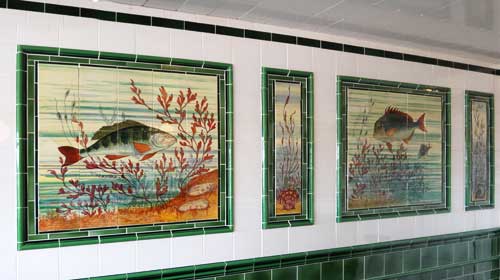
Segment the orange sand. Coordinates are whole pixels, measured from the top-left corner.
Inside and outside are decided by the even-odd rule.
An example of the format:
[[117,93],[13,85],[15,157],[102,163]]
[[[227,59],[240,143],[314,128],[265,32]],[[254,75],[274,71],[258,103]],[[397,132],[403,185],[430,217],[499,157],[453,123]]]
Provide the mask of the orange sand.
[[[214,170],[191,180],[181,191],[180,194],[163,205],[152,207],[139,207],[118,209],[117,211],[96,216],[91,217],[74,215],[69,217],[63,217],[57,214],[41,217],[39,223],[39,228],[41,232],[68,230],[73,230],[89,228],[99,228],[119,226],[140,225],[175,222],[181,222],[191,220],[209,220],[218,218],[218,188],[215,188],[208,193],[198,196],[190,197],[185,193],[191,186],[206,183],[214,183],[217,187],[218,183],[218,170]],[[181,212],[177,210],[179,206],[189,201],[201,199],[202,198],[206,199],[210,202],[208,209],[198,210],[190,210],[185,212]]]
[[277,202],[276,203],[276,215],[290,215],[301,214],[301,202],[297,202],[295,205],[295,209],[285,210],[283,209],[283,205]]

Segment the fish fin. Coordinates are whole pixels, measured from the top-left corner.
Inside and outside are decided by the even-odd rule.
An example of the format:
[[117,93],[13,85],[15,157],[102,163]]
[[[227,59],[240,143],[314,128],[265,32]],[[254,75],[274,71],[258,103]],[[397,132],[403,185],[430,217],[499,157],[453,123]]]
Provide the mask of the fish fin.
[[116,160],[129,156],[127,155],[105,155],[104,157],[109,160]]
[[386,143],[387,147],[391,153],[393,153],[392,146],[392,144],[388,142]]
[[425,119],[425,113],[424,113],[418,118],[417,122],[419,129],[423,131],[423,132],[427,132],[427,130],[425,126],[425,122],[424,117]]
[[390,128],[392,129],[388,129],[386,132],[387,137],[388,136],[392,136],[396,133],[397,129],[395,128]]
[[151,146],[150,145],[136,142],[133,142],[135,150],[141,154],[145,153],[151,150]]
[[108,126],[104,126],[95,132],[92,138],[92,140],[98,140],[103,138],[112,133],[125,128],[141,126],[145,126],[145,125],[139,122],[131,120],[125,120],[125,121],[113,124],[113,125]]
[[157,152],[154,152],[147,154],[142,157],[140,161],[143,161],[149,159],[154,156]]
[[406,144],[410,143],[409,142],[412,138],[414,134],[414,129],[411,134],[405,139],[403,139],[403,142]]
[[69,146],[60,146],[62,147],[58,147],[58,150],[64,155],[65,159],[63,166],[68,166],[76,163],[83,158],[81,157],[80,153],[80,149],[76,148]]

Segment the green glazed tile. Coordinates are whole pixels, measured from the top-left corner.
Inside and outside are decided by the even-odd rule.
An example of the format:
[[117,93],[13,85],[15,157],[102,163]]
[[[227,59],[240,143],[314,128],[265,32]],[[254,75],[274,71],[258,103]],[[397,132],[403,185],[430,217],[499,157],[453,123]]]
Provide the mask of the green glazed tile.
[[297,267],[287,267],[289,268],[284,268],[276,269],[272,270],[272,280],[285,280],[296,279],[297,277]]
[[385,254],[385,274],[388,275],[392,274],[401,273],[403,270],[403,253],[401,252],[392,252],[394,253],[389,253]]
[[363,279],[364,275],[364,259],[363,257],[359,257],[357,258],[353,258],[344,260],[344,279],[350,279],[354,280],[359,279]]
[[265,271],[263,271],[248,273],[245,274],[245,280],[271,280],[271,271],[269,270]]
[[365,277],[367,278],[371,278],[384,275],[384,255],[373,255],[371,256],[366,256],[365,259],[365,269],[366,269],[365,273]]
[[421,264],[422,268],[428,268],[437,266],[438,262],[438,258],[437,254],[438,250],[437,251],[437,246],[430,246],[432,247],[422,248],[421,251]]
[[245,275],[243,274],[236,274],[234,275],[220,276],[214,279],[221,280],[243,280],[245,279]]
[[453,245],[453,260],[455,263],[459,262],[463,262],[468,260],[468,242],[462,242],[454,244]]
[[317,279],[319,280],[321,276],[321,273],[320,264],[312,264],[308,265],[300,266],[298,268],[298,280],[313,280]]
[[405,272],[414,271],[420,269],[420,249],[414,249],[410,250],[404,251],[403,256],[403,271]]
[[453,261],[453,249],[452,245],[443,245],[438,247],[438,263],[440,266],[443,265],[451,264]]

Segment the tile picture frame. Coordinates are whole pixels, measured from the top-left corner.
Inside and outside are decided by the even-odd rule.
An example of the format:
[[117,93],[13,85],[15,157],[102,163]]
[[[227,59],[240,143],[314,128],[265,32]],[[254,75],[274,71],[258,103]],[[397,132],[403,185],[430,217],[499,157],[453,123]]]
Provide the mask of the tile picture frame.
[[450,171],[450,88],[346,76],[337,76],[337,162],[338,170],[337,213],[337,222],[342,222],[450,212]]
[[[216,62],[46,47],[20,45],[17,54],[17,104],[18,250],[103,243],[215,233],[229,232],[233,231],[232,196],[232,107],[232,65]],[[99,99],[99,90],[103,85],[116,87],[116,94],[112,91],[107,95],[116,97],[122,111],[109,114],[114,108],[101,99],[102,106],[89,103]],[[126,174],[85,174],[90,170],[102,170],[103,166],[123,172],[130,163],[130,173],[136,174],[139,189],[134,184],[120,184],[113,181],[131,177]],[[195,149],[203,142],[197,153],[203,161],[196,161],[189,154],[189,139],[193,140]],[[65,153],[59,144],[63,140],[77,147],[69,150],[78,153],[79,157]],[[105,138],[111,139],[107,146],[116,148],[112,153],[107,150],[101,155],[96,148],[106,148]],[[117,77],[121,72],[123,80],[128,76],[129,81],[106,80],[107,74]],[[193,123],[188,130],[181,129],[179,124],[184,121]],[[59,154],[47,154],[53,144],[59,147]],[[66,138],[69,128],[80,128],[78,133]],[[61,135],[54,128],[58,122],[65,123]],[[104,129],[91,129],[100,118]],[[165,82],[167,77],[179,85],[158,85]],[[118,144],[133,144],[131,153]],[[100,217],[106,217],[106,224],[92,223]],[[156,198],[156,215],[149,205]],[[132,210],[140,212],[141,219],[135,219]],[[61,186],[52,186],[62,179],[66,182]],[[122,209],[130,210],[130,216],[124,216]],[[180,169],[193,171],[182,176]],[[67,209],[71,214],[57,217]],[[130,77],[145,77],[142,82]],[[158,181],[162,169],[165,177]],[[174,112],[173,108],[180,106],[184,108]],[[185,139],[187,134],[192,134],[193,138]],[[143,197],[139,197],[139,190],[143,191]],[[207,94],[198,96],[197,91]],[[129,106],[140,106],[133,110]],[[174,206],[175,198],[180,202]],[[59,161],[51,162],[57,156]],[[117,151],[123,154],[117,157]]]
[[466,90],[465,93],[465,115],[466,161],[465,208],[466,211],[484,209],[490,209],[495,207],[495,140],[494,135],[495,131],[494,124],[494,95],[490,93]]
[[262,200],[263,214],[262,227],[266,229],[280,227],[312,225],[314,221],[313,188],[314,188],[313,167],[314,160],[313,147],[313,73],[309,72],[262,67],[262,130],[264,159],[263,164],[263,191]]

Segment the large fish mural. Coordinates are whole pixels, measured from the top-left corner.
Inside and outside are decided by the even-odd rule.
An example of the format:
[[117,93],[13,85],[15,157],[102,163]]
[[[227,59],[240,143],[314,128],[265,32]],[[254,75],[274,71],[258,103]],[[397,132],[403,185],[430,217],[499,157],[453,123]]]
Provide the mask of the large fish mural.
[[99,154],[103,154],[106,159],[113,160],[117,160],[125,157],[132,156],[139,157],[141,161],[149,159],[159,152],[165,150],[176,143],[176,138],[167,132],[148,126],[136,121],[130,120],[125,121],[108,126],[101,127],[91,138],[96,141],[87,148],[80,149],[69,146],[62,146],[57,149],[65,156],[64,166],[73,165],[85,157],[84,155],[94,153]]
[[415,132],[416,128],[424,132],[427,132],[424,119],[426,114],[424,112],[415,122],[409,114],[401,111],[397,108],[389,106],[385,109],[385,113],[375,122],[374,127],[373,137],[378,140],[385,143],[390,151],[392,152],[392,142],[403,141],[406,145],[410,142]]

